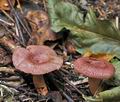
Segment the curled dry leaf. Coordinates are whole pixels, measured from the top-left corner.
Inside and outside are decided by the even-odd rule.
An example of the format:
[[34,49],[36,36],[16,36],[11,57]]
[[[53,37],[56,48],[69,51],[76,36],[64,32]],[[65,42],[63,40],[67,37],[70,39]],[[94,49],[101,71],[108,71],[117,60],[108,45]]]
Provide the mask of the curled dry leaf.
[[76,49],[74,43],[73,43],[70,41],[66,41],[65,46],[67,50],[68,53],[75,53],[76,51]]
[[[5,10],[9,11],[10,9],[9,5],[7,0],[0,0],[0,10]],[[15,4],[15,0],[9,0],[11,1],[14,6]]]
[[33,30],[37,30],[39,27],[43,29],[43,30],[48,28],[46,28],[49,24],[49,19],[47,13],[43,11],[35,10],[37,11],[33,10],[35,11],[29,11],[26,16],[26,17],[30,22],[32,29]]
[[114,57],[114,55],[105,53],[93,53],[92,51],[88,50],[82,55],[85,57],[90,57],[94,58],[101,59],[109,61]]
[[26,16],[26,17],[30,22],[32,29],[33,33],[32,34],[32,39],[38,40],[36,42],[41,45],[42,44],[47,40],[52,40],[53,41],[57,39],[57,38],[56,34],[52,31],[51,32],[49,19],[47,13],[43,11],[37,11],[39,10],[35,11],[29,11]]
[[86,49],[90,49],[92,52],[96,53],[100,53],[115,54],[119,59],[120,57],[120,32],[111,21],[107,20],[98,20],[93,10],[88,8],[88,11],[85,18],[83,20],[84,15],[83,11],[82,11],[74,5],[69,3],[70,2],[65,2],[61,0],[48,0],[48,9],[49,7],[48,12],[50,16],[51,24],[51,29],[56,32],[60,32],[63,28],[69,29],[71,33],[70,33],[69,37],[75,44],[77,48],[77,50],[80,50],[82,55]]

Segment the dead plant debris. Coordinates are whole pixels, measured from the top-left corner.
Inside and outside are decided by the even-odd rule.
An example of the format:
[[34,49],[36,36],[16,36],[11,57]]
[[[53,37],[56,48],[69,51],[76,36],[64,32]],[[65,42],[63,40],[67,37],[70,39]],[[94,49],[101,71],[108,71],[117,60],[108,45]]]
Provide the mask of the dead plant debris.
[[[81,25],[85,22],[85,18],[90,7],[93,10],[97,19],[101,21],[108,20],[113,21],[118,30],[120,27],[120,0],[52,0],[58,4],[58,8],[49,0],[1,0],[0,5],[0,102],[89,102],[94,99],[87,97],[89,96],[93,96],[89,89],[88,77],[80,75],[74,68],[74,64],[73,62],[77,59],[82,56],[92,58],[109,61],[111,63],[115,64],[115,69],[119,64],[119,58],[114,53],[108,54],[105,52],[97,53],[91,52],[93,51],[81,53],[83,51],[78,49],[76,45],[77,41],[73,41],[69,36],[73,33],[71,29],[69,29],[73,22],[75,25],[71,28],[75,29],[77,28],[75,23],[76,23],[78,19],[71,17],[69,16],[70,12],[68,15],[69,20],[66,19],[66,14],[62,13],[60,6],[64,8],[61,8],[66,12],[70,6],[74,8],[70,8],[72,14],[74,10],[81,11],[83,15],[80,19],[82,20]],[[104,79],[102,84],[104,83],[105,89],[111,89],[112,85],[116,84],[116,80],[120,82],[118,72],[116,72],[114,77],[116,78],[112,84],[108,84],[109,82],[103,83]],[[97,93],[106,100],[99,101],[102,102],[107,102],[106,99],[109,100],[108,96],[103,97],[104,93]],[[22,51],[27,49],[29,53],[30,59],[28,58],[26,52]],[[34,73],[39,73],[37,68],[42,69],[40,73],[42,75],[37,75]],[[14,55],[16,49],[21,49],[18,54]],[[24,71],[17,70],[19,65]],[[46,46],[46,48],[42,50],[42,46]],[[20,63],[17,66],[13,63]],[[76,30],[75,34],[81,30]],[[33,47],[29,48],[29,46],[36,46],[35,48]],[[33,62],[29,65],[31,59]],[[54,18],[56,20],[56,22],[53,22]],[[68,21],[72,19],[72,23]],[[12,61],[12,57],[16,58]],[[70,3],[66,6],[65,3]],[[53,24],[55,25],[55,29],[51,29],[54,28]],[[85,48],[84,47],[81,43],[81,47]],[[32,71],[28,68],[33,68]],[[120,96],[119,94],[114,97],[116,97]],[[60,20],[56,17],[59,16]],[[61,26],[64,27],[60,30]],[[84,36],[81,40],[85,39]],[[48,6],[52,4],[54,6]],[[39,51],[35,50],[39,48]],[[53,71],[54,68],[57,71]],[[67,8],[65,10],[64,6]],[[25,58],[27,60],[25,63]],[[29,70],[27,73],[26,70]],[[60,5],[57,3],[61,3]],[[94,102],[96,102],[97,98]]]

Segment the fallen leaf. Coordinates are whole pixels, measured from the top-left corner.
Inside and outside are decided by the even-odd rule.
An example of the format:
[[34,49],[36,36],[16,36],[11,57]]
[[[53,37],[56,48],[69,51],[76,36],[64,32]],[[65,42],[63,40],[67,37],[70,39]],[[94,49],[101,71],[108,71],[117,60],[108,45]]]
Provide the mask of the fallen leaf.
[[67,52],[72,54],[76,52],[76,48],[74,44],[75,43],[73,43],[70,41],[66,41],[65,44],[65,46],[67,50]]
[[91,51],[87,50],[83,55],[85,57],[91,57],[99,59],[103,59],[109,61],[115,56],[111,54],[101,53],[94,53]]
[[102,20],[102,21],[97,19],[92,9],[89,9],[87,14],[85,18],[84,17],[83,19],[84,15],[75,5],[59,0],[48,0],[48,9],[50,17],[52,27],[51,27],[53,31],[58,32],[65,28],[71,31],[70,37],[71,41],[73,41],[78,48],[79,49],[83,50],[83,53],[86,49],[90,49],[93,53],[97,53],[114,54],[120,58],[120,32],[114,25],[111,21],[106,20]]
[[49,19],[47,13],[41,10],[42,11],[38,10],[32,10],[28,12],[26,16],[27,19],[29,20],[33,31],[35,31],[39,29],[40,29],[42,30],[40,31],[45,30],[48,28],[50,21],[49,23]]
[[39,39],[39,43],[37,44],[42,44],[46,41],[49,40],[50,41],[54,41],[58,39],[59,37],[60,39],[59,35],[58,35],[52,31],[51,30],[49,26],[45,31],[41,31],[41,30],[40,28],[37,32]]
[[[7,0],[1,0],[0,3],[0,10],[5,10],[9,11],[10,9],[9,5]],[[15,0],[11,0],[11,2],[14,6],[15,4]]]
[[119,102],[120,98],[120,86],[113,88],[112,89],[101,92],[96,96],[92,97],[85,96],[84,99],[85,97],[86,102]]
[[111,62],[115,68],[116,71],[114,77],[111,79],[104,82],[108,85],[116,86],[120,86],[120,63],[119,59],[115,58],[111,60]]
[[42,11],[35,10],[37,11],[29,11],[26,17],[31,23],[30,22],[33,31],[32,35],[32,39],[36,39],[36,44],[42,45],[44,42],[48,40],[52,40],[53,41],[58,39],[59,38],[57,34],[53,32],[50,28],[50,24],[48,16],[46,12]]

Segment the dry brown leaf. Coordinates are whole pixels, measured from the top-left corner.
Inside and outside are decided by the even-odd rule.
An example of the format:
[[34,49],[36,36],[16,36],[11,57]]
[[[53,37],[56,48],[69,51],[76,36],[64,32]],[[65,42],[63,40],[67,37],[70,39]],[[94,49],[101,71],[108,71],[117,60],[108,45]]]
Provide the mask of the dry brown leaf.
[[48,27],[49,23],[49,19],[47,13],[43,11],[35,10],[33,11],[29,11],[26,16],[27,19],[29,20],[33,31],[37,31],[40,27],[41,30],[46,30]]
[[33,33],[32,34],[32,39],[35,39],[36,44],[42,45],[44,42],[48,40],[51,41],[57,40],[59,37],[60,36],[56,36],[58,35],[54,33],[50,28],[50,24],[49,19],[47,13],[43,11],[37,11],[39,10],[35,11],[29,11],[27,15],[26,16],[26,17],[30,22],[32,29]]
[[91,57],[99,59],[103,59],[109,61],[114,57],[114,53],[112,56],[112,54],[100,53],[94,53],[91,51],[87,50],[84,54],[83,56],[86,57]]
[[[10,9],[9,5],[7,0],[0,0],[0,8],[1,10],[5,10],[9,11]],[[15,5],[15,0],[11,0],[12,4]]]
[[[37,44],[42,44],[46,41],[49,40],[50,41],[54,41],[58,39],[60,37],[58,36],[57,35],[57,34],[51,31],[49,26],[44,32],[43,30],[43,34],[42,31],[40,29],[37,31],[39,35],[38,34],[39,38],[39,43]],[[39,34],[40,32],[41,34]]]
[[74,43],[69,40],[70,41],[67,41],[65,42],[65,46],[67,50],[68,53],[72,53],[71,54],[76,52],[76,49]]
[[48,40],[51,41],[52,41],[56,40],[57,36],[56,34],[49,29],[44,32],[41,33],[43,34],[38,34],[42,32],[37,31],[39,32],[32,32],[32,36],[30,40],[28,41],[28,45],[34,44],[43,45],[44,42]]

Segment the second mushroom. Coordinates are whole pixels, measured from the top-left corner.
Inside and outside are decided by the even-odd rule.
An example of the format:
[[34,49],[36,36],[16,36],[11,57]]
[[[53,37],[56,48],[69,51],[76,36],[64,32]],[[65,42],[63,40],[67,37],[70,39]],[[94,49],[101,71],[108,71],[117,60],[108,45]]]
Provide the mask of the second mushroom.
[[74,64],[74,67],[77,72],[88,77],[88,81],[91,93],[94,95],[98,90],[97,90],[99,87],[102,80],[111,79],[109,78],[113,77],[114,73],[115,73],[115,69],[112,64],[105,60],[88,57],[80,57],[82,58],[77,58],[79,59],[75,60],[73,64]]

